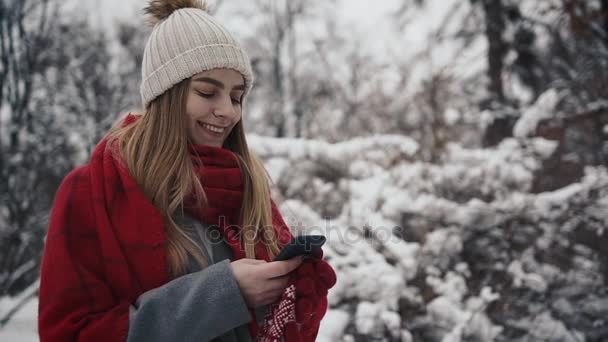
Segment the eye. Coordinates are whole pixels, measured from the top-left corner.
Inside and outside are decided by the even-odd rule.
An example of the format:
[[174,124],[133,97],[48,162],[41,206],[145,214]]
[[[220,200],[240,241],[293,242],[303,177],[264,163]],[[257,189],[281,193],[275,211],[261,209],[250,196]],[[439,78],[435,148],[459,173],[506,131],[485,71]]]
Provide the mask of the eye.
[[197,91],[197,93],[201,96],[205,98],[211,98],[215,95],[214,94],[213,92],[205,92]]
[[232,103],[236,105],[240,105],[241,104],[241,100],[239,99],[232,98]]

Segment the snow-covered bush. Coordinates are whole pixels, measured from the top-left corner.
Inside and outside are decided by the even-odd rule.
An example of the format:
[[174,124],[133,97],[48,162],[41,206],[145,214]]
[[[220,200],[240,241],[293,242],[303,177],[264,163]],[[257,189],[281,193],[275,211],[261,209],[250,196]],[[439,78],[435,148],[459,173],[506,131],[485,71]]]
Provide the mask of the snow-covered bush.
[[406,138],[372,137],[332,145],[308,140],[283,140],[255,137],[250,145],[262,156],[282,195],[290,199],[279,204],[289,224],[300,232],[319,232],[329,236],[325,256],[337,271],[338,283],[330,292],[330,311],[322,327],[320,339],[326,341],[531,341],[539,338],[550,341],[598,341],[607,336],[608,296],[605,276],[608,272],[607,234],[604,227],[608,225],[608,172],[603,167],[587,168],[585,177],[579,182],[555,191],[536,194],[529,192],[544,159],[552,154],[557,144],[540,138],[507,139],[494,148],[473,149],[450,143],[438,164],[418,162],[416,143]]

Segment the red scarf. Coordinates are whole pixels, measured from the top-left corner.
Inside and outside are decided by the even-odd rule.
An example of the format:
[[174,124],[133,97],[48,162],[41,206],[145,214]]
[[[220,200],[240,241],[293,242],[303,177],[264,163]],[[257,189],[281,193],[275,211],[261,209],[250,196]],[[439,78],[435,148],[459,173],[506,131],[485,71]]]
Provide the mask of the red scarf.
[[[42,341],[124,341],[128,332],[129,306],[144,292],[167,283],[171,279],[166,271],[164,221],[160,213],[143,194],[124,166],[116,158],[103,140],[96,148],[89,163],[72,171],[64,180],[57,192],[50,219],[41,270],[38,330]],[[304,263],[292,274],[290,283],[280,301],[272,305],[262,326],[258,326],[254,319],[249,325],[250,333],[259,341],[314,341],[322,318],[327,310],[327,290],[336,283],[334,270],[318,255]],[[236,260],[245,257],[238,236],[239,213],[243,194],[243,183],[236,155],[228,150],[216,147],[198,146],[193,149],[193,158],[200,158],[203,168],[196,168],[209,203],[207,208],[186,207],[187,211],[202,222],[218,225]],[[276,206],[272,203],[273,224],[282,245],[292,236]],[[256,258],[270,261],[265,247],[260,243],[255,246]],[[135,120],[133,116],[128,116],[126,125]]]

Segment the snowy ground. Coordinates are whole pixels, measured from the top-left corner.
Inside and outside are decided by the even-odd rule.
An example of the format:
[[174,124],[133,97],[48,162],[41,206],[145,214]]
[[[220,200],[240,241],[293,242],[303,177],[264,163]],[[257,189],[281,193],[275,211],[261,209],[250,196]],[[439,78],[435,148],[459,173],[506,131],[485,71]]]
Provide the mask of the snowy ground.
[[[0,329],[0,341],[7,341],[32,342],[39,341],[37,333],[37,327],[36,323],[37,319],[38,302],[37,299],[32,299],[13,317],[8,325],[2,329]],[[4,312],[4,308],[12,307],[13,301],[8,301],[5,297],[0,303],[0,312]]]

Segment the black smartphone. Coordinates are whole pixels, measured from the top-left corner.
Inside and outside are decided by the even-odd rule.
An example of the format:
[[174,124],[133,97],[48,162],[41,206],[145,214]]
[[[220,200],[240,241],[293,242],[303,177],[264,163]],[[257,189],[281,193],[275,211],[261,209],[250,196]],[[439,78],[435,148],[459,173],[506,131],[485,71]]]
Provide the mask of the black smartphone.
[[280,252],[273,260],[276,261],[287,260],[300,255],[314,255],[323,245],[326,241],[325,236],[321,235],[299,235],[301,236],[296,236],[286,245],[283,248]]

